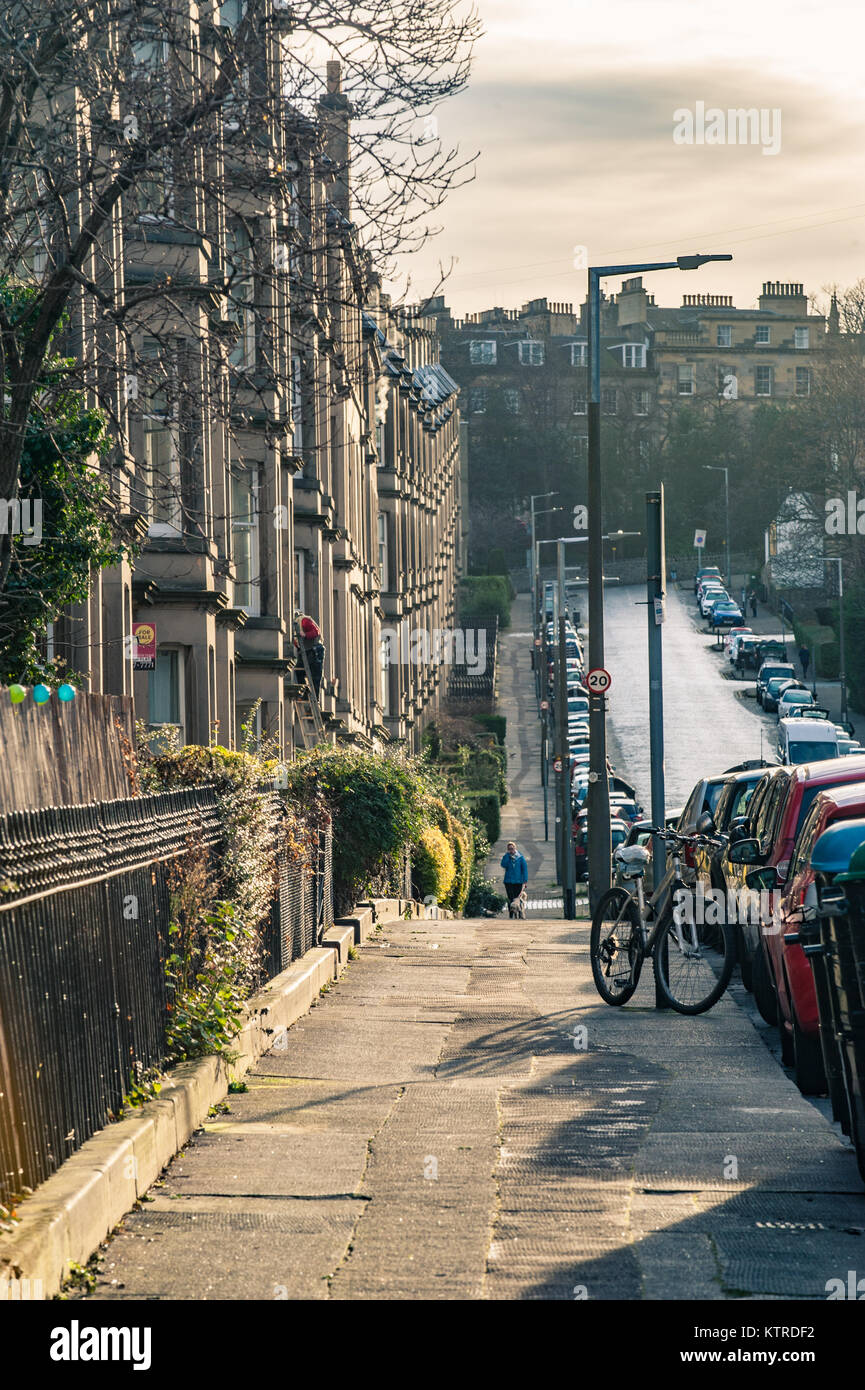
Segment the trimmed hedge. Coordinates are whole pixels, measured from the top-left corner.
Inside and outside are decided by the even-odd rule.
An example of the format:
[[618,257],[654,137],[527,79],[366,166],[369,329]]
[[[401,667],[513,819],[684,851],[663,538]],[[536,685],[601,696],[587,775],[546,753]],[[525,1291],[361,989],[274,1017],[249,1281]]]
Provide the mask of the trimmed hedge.
[[506,739],[506,729],[507,721],[505,715],[493,714],[481,714],[475,716],[476,722],[493,733],[494,733],[500,745],[504,746]]
[[513,592],[509,577],[500,575],[484,575],[464,577],[460,583],[459,604],[460,621],[465,623],[471,620],[497,616],[502,627],[509,627],[511,603]]
[[483,825],[487,837],[491,844],[495,844],[500,837],[501,827],[500,807],[501,803],[498,793],[494,790],[466,792],[466,799],[473,813]]

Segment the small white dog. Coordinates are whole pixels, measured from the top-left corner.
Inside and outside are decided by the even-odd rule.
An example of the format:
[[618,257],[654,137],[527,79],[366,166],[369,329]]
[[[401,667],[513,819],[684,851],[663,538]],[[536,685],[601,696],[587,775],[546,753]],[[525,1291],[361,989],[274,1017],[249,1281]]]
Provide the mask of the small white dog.
[[524,919],[527,902],[528,900],[525,886],[518,897],[511,902],[509,909],[510,918]]

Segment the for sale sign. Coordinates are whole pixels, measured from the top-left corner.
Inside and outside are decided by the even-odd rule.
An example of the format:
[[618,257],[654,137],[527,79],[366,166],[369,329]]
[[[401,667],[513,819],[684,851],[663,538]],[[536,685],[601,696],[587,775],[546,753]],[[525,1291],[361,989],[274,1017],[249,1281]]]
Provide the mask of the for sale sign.
[[133,643],[133,670],[150,670],[155,669],[156,659],[156,629],[154,623],[133,623],[132,627]]

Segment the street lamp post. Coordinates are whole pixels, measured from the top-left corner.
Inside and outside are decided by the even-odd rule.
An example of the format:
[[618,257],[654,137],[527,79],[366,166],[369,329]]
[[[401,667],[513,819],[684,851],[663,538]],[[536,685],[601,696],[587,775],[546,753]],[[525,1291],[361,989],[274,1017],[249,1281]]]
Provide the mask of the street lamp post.
[[[538,605],[537,584],[537,573],[535,511],[535,501],[556,496],[556,492],[552,492],[530,495],[531,539],[531,563],[532,601],[534,610],[533,623],[537,620]],[[549,510],[560,510],[560,508],[554,508]]]
[[[588,512],[589,668],[604,667],[603,551],[602,483],[600,428],[600,348],[600,282],[601,278],[670,269],[693,270],[711,261],[730,261],[733,256],[727,253],[716,255],[682,255],[674,261],[590,267],[588,272],[589,310],[588,355],[589,387],[588,418]],[[606,763],[605,694],[589,692],[590,764],[588,795],[589,902],[591,911],[610,884],[611,860],[610,805]]]
[[726,579],[728,592],[732,589],[731,572],[730,541],[729,514],[729,469],[725,466],[717,466],[703,465],[705,471],[718,471],[723,472],[725,479],[725,557]]
[[838,568],[839,622],[839,655],[841,695],[841,724],[848,723],[847,691],[846,678],[844,600],[843,589],[843,561],[841,557],[824,557],[824,563],[837,564]]
[[[555,695],[554,746],[561,770],[557,776],[557,792],[556,839],[558,876],[563,888],[563,905],[565,918],[572,919],[575,915],[575,864],[573,856],[571,807],[571,762],[568,738],[566,680],[565,669],[565,615],[564,592],[566,568],[564,562],[564,547],[568,544],[588,543],[588,536],[567,536],[537,541],[537,552],[543,544],[557,544],[558,604],[557,641],[554,679]],[[602,541],[638,536],[640,532],[628,532],[620,530],[601,537]],[[545,789],[545,839],[546,835],[546,793]],[[546,660],[544,670],[546,680]]]

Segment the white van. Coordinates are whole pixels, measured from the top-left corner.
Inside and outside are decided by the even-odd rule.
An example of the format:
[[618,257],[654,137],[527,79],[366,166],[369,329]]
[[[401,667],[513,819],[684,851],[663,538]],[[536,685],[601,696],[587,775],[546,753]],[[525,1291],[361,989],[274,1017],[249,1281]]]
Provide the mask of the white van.
[[837,730],[831,721],[800,717],[781,719],[778,728],[778,756],[781,763],[788,765],[802,764],[834,758],[840,755]]

